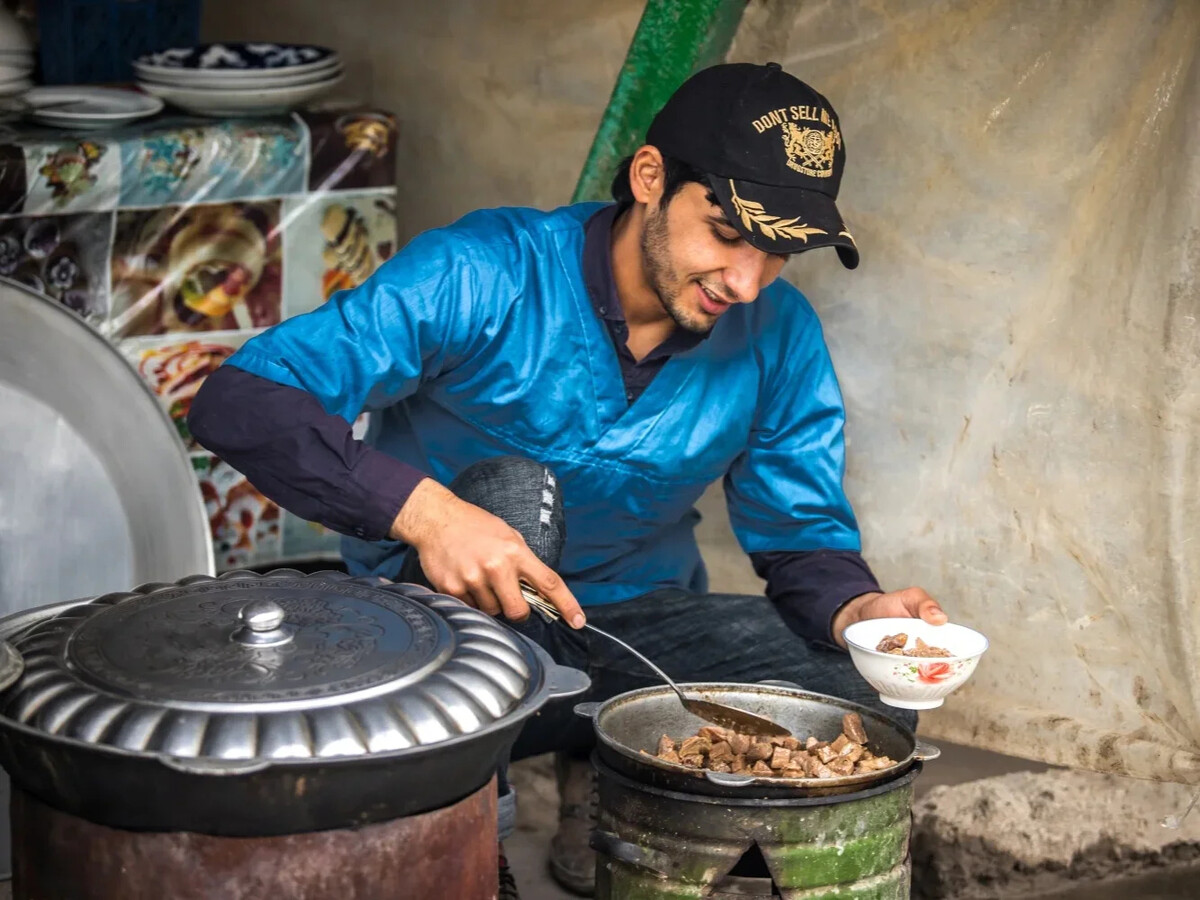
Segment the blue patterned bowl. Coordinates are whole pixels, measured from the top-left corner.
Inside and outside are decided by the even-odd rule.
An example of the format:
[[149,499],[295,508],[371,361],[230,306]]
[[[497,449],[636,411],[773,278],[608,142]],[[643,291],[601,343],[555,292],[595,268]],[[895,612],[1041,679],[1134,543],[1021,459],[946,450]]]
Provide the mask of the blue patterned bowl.
[[321,46],[259,42],[222,42],[168,49],[144,55],[134,61],[134,69],[210,72],[249,74],[257,72],[286,70],[291,71],[309,70],[332,64],[337,58],[336,51]]

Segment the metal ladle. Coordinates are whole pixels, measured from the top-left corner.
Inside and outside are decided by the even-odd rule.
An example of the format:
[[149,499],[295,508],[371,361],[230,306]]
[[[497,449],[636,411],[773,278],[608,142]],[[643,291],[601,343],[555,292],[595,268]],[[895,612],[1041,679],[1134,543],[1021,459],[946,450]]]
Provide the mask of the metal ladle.
[[1192,810],[1200,799],[1200,791],[1197,791],[1193,796],[1190,802],[1181,815],[1169,815],[1165,817],[1160,821],[1160,825],[1164,828],[1171,829],[1179,829]]
[[[763,736],[791,736],[790,731],[772,720],[737,708],[687,695],[668,675],[641,653],[620,639],[590,624],[585,623],[584,627],[616,643],[635,656],[651,669],[672,688],[685,708],[696,716],[714,724],[748,735]],[[522,584],[522,593],[527,602],[549,622],[562,618],[560,612],[545,598],[527,585]]]

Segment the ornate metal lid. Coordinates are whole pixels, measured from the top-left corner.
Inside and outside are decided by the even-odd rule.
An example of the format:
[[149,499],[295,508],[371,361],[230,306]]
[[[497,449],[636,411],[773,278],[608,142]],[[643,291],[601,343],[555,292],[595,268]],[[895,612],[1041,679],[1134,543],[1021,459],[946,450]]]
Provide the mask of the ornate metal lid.
[[290,569],[270,573],[232,572],[217,578],[194,576],[173,584],[150,584],[131,592],[106,595],[58,613],[9,638],[26,664],[24,673],[0,698],[0,715],[44,733],[110,748],[196,760],[277,760],[359,756],[431,745],[482,730],[511,714],[541,685],[541,663],[520,637],[457,600],[410,585],[392,585],[330,573],[306,576]]
[[0,640],[0,691],[7,687],[18,678],[23,670],[23,659],[9,643]]

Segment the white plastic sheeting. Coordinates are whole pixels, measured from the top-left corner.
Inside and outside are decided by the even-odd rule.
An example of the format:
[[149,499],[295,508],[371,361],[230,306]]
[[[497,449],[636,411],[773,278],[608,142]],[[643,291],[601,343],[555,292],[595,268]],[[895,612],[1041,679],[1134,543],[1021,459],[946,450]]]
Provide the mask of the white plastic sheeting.
[[776,59],[827,95],[841,116],[849,160],[840,204],[862,249],[863,266],[847,273],[830,252],[801,257],[786,270],[820,311],[849,406],[849,488],[862,521],[866,554],[889,586],[924,585],[961,621],[985,631],[993,643],[970,684],[923,720],[924,733],[1053,763],[1165,780],[1200,781],[1200,330],[1200,4],[1189,0],[1082,0],[1078,2],[809,0],[752,5],[731,58]]

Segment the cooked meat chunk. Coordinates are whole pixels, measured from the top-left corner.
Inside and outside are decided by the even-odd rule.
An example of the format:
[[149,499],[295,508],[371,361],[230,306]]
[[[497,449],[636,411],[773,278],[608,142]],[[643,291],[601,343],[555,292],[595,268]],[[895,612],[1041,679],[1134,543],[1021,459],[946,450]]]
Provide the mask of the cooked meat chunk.
[[876,648],[877,651],[886,653],[898,650],[902,652],[908,641],[908,636],[905,632],[894,635],[888,635],[881,639]]
[[861,771],[872,771],[885,769],[895,765],[895,762],[885,756],[859,760],[856,767]]
[[843,734],[856,743],[863,744],[867,743],[867,735],[860,715],[856,713],[848,713],[843,716],[842,722],[843,730]]
[[775,748],[770,743],[764,742],[755,742],[750,746],[745,755],[748,761],[753,762],[770,758]]
[[906,656],[925,658],[943,658],[953,656],[950,652],[944,648],[929,646],[919,636],[916,640],[916,645],[914,649],[905,651]]
[[722,740],[713,744],[709,752],[708,758],[711,763],[727,762],[733,758],[734,754],[730,745],[727,741]]
[[845,776],[853,774],[854,770],[854,763],[849,759],[843,757],[839,757],[828,764],[829,769],[838,775]]
[[756,738],[714,726],[702,726],[695,735],[676,740],[667,735],[661,735],[655,756],[662,761],[690,768],[767,777],[825,779],[881,770],[896,765],[894,761],[885,756],[874,756],[868,747],[868,736],[860,716],[854,713],[843,715],[841,732],[831,741],[823,741],[812,735],[804,739],[793,737]]
[[711,747],[711,741],[705,737],[693,736],[685,739],[679,744],[678,749],[679,754],[684,757],[694,755],[707,754]]
[[852,744],[842,752],[841,756],[850,760],[856,763],[862,759],[867,751],[862,745],[856,744]]
[[908,641],[908,634],[901,633],[899,634],[886,636],[877,644],[876,651],[910,657],[931,658],[942,658],[954,656],[951,652],[943,648],[930,646],[919,637],[916,638],[914,647],[910,649],[905,649]]

